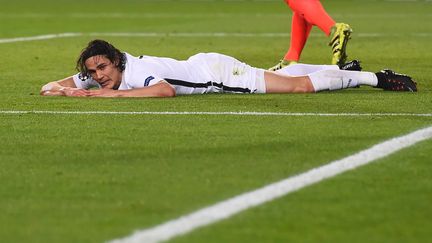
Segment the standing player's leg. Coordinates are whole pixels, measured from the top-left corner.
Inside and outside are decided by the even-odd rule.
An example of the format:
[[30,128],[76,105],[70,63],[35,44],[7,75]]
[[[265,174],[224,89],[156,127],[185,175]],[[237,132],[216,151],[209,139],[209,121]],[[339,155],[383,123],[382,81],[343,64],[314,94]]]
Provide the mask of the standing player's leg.
[[312,25],[306,21],[305,20],[301,15],[295,12],[293,13],[292,24],[292,29],[291,34],[290,47],[288,51],[284,57],[284,60],[287,60],[292,61],[296,63],[299,61],[302,51],[306,43],[312,28]]
[[[332,59],[331,63],[336,64],[340,66],[345,64],[347,58],[346,49],[348,41],[352,32],[352,30],[348,24],[342,23],[336,23],[329,15],[325,10],[319,0],[285,0],[285,1],[293,11],[294,13],[299,15],[310,25],[315,25],[321,29],[326,35],[331,37],[329,44],[332,48]],[[291,38],[297,38],[298,33],[292,32]],[[276,70],[274,67],[269,70]]]
[[306,43],[312,27],[312,25],[307,22],[299,13],[293,12],[292,21],[290,46],[288,51],[280,62],[273,67],[268,70],[274,71],[278,70],[287,66],[291,64],[296,63],[299,61],[302,51]]
[[330,16],[326,11],[322,5],[319,0],[289,0],[289,5],[293,10],[303,14],[304,17],[309,23],[318,27],[328,36],[332,36],[330,40],[329,44],[332,48],[333,55],[332,60],[332,64],[343,65],[346,61],[347,56],[346,53],[346,47],[351,34],[352,30],[348,24],[342,23],[336,23]]
[[311,24],[319,27],[328,37],[331,33],[331,29],[337,23],[330,17],[323,7],[319,0],[289,0],[288,3],[291,9],[296,12],[303,16],[304,19]]

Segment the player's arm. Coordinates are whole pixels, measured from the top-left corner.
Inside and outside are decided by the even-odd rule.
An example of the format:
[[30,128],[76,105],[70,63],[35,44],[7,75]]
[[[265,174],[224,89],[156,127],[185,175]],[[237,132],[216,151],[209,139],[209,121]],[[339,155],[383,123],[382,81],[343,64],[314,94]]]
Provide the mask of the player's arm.
[[77,88],[74,81],[72,76],[61,80],[50,82],[44,85],[41,89],[40,94],[44,96],[86,96],[88,95],[88,91],[80,88]]
[[162,80],[155,84],[150,86],[140,88],[136,88],[125,90],[100,89],[98,90],[89,90],[89,96],[98,97],[174,97],[176,94],[175,88],[170,84],[164,80]]

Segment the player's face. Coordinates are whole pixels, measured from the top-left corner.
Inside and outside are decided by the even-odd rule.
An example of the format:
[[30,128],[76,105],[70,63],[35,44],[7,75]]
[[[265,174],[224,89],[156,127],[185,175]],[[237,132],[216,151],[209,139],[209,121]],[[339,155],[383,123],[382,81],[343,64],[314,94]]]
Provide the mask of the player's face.
[[121,82],[122,74],[116,66],[116,64],[111,62],[109,59],[102,55],[99,55],[88,58],[85,62],[85,65],[87,69],[89,74],[91,75],[92,79],[99,83],[103,88],[112,89],[118,89]]

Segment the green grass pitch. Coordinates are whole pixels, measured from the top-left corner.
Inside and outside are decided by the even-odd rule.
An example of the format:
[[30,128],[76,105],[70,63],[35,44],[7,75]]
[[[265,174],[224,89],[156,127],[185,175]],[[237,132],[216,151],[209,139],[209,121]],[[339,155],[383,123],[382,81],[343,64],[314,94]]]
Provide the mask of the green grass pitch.
[[[151,115],[55,114],[0,114],[0,242],[102,242],[126,236],[136,230],[153,226],[237,195],[350,155],[383,141],[431,125],[432,117],[400,116],[323,117],[311,116]],[[288,47],[291,13],[282,0],[256,1],[206,1],[192,0],[142,1],[24,0],[12,1],[0,0],[0,111],[200,111],[223,112],[232,111],[322,113],[432,113],[432,1],[412,1],[344,0],[322,1],[329,13],[338,21],[349,23],[355,29],[348,50],[349,58],[361,59],[365,70],[375,71],[388,67],[413,76],[418,81],[419,93],[392,93],[365,87],[355,89],[314,94],[278,95],[221,95],[187,96],[165,99],[92,99],[39,96],[39,89],[44,83],[74,74],[75,61],[81,49],[93,38],[103,38],[134,55],[146,54],[184,59],[198,52],[218,52],[230,55],[257,67],[270,67],[280,59]],[[432,229],[432,141],[428,140],[366,166],[330,179],[172,240],[177,242],[429,242]],[[301,59],[305,63],[326,64],[331,60],[326,36],[314,28]],[[31,41],[3,42],[8,39],[61,33],[82,33],[78,36]],[[165,33],[227,33],[224,37],[206,36],[172,36]],[[105,33],[156,33],[156,36],[109,36]],[[234,33],[246,33],[252,36],[235,36]],[[268,33],[283,34],[269,37]]]

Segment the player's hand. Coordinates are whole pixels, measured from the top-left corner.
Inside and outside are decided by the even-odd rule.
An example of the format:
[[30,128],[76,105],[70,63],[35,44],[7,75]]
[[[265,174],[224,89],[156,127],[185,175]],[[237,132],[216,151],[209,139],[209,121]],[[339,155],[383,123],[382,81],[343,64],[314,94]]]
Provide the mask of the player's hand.
[[89,96],[89,92],[90,91],[78,88],[77,88],[66,87],[59,90],[62,92],[63,92],[64,96],[81,97],[85,96]]
[[105,88],[107,89],[90,90],[88,96],[93,97],[116,97],[118,92],[119,91],[111,89]]

